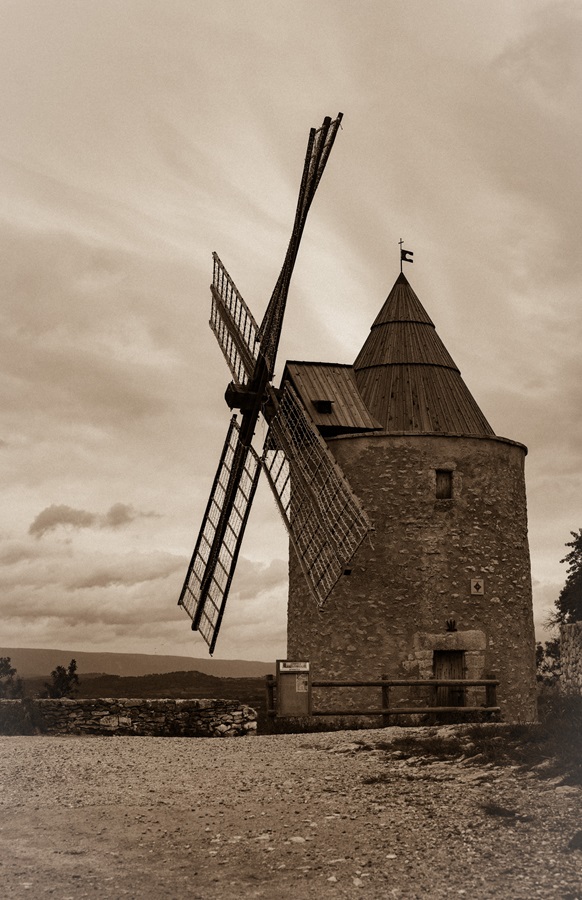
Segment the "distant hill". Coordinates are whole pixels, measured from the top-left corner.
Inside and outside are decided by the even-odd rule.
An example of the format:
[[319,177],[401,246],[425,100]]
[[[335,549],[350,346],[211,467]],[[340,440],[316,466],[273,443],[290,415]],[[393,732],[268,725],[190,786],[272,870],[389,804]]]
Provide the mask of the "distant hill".
[[[172,698],[176,699],[197,698],[212,698],[235,699],[259,709],[263,709],[265,702],[265,677],[221,678],[194,671],[179,671],[174,673],[153,674],[142,676],[94,675],[81,676],[79,684],[74,696],[79,699],[98,698]],[[46,677],[24,677],[25,696],[40,696],[44,690]]]
[[67,665],[72,658],[76,659],[79,675],[102,674],[139,677],[146,675],[194,671],[221,678],[241,678],[258,677],[275,673],[275,663],[241,660],[224,660],[208,658],[198,658],[125,653],[85,652],[68,649],[56,649],[0,648],[0,657],[10,657],[12,665],[21,677],[48,677],[57,665]]
[[265,677],[251,678],[220,678],[197,672],[186,671],[136,677],[126,677],[103,675],[81,680],[76,696],[80,698],[112,697],[135,698],[213,698],[236,699],[256,705],[257,698],[263,702],[265,695]]

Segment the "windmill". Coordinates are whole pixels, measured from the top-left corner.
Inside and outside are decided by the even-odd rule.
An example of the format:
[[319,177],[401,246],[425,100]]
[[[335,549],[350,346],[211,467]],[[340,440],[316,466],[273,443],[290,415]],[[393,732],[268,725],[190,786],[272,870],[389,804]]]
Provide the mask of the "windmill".
[[[372,525],[317,429],[310,412],[290,383],[277,390],[272,382],[290,282],[307,216],[332,148],[342,117],[341,112],[333,121],[327,116],[320,129],[310,131],[292,234],[282,269],[259,327],[217,254],[213,254],[212,306],[210,323],[233,377],[224,394],[233,413],[203,520],[178,603],[192,619],[192,629],[199,631],[213,654],[260,472],[264,469],[314,601],[321,607]],[[260,456],[251,443],[260,414],[269,427]]]

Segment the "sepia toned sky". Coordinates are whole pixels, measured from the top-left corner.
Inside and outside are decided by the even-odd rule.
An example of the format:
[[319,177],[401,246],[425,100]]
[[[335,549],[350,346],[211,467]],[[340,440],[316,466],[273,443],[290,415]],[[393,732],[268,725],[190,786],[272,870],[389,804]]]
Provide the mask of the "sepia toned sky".
[[[230,417],[222,396],[230,376],[208,325],[212,250],[220,256],[258,320],[262,315],[286,251],[309,128],[342,111],[345,117],[308,221],[291,289],[278,369],[287,357],[352,363],[399,270],[398,239],[415,254],[406,274],[495,432],[528,445],[527,482],[536,621],[541,626],[565,579],[564,544],[582,524],[582,263],[581,244],[582,6],[575,0],[359,0],[99,0],[0,0],[0,101],[1,393],[0,607],[1,645],[206,656],[206,647],[176,604]],[[266,484],[261,482],[215,656],[271,660],[285,655],[286,536]]]

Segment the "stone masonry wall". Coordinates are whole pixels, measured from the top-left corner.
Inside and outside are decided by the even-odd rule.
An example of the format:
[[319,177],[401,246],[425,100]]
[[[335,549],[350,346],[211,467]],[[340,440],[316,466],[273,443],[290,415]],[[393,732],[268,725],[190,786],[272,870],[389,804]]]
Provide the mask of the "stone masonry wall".
[[225,737],[256,734],[257,713],[249,707],[232,700],[196,699],[32,699],[28,700],[0,700],[0,734],[5,721],[13,721],[20,711],[22,718],[42,733],[55,734],[116,734],[120,735]]
[[[463,651],[467,678],[499,678],[498,699],[505,722],[528,722],[536,719],[535,643],[533,621],[524,470],[525,448],[505,439],[455,436],[385,434],[331,439],[328,444],[376,528],[363,543],[352,561],[351,572],[340,579],[322,611],[318,610],[307,589],[296,555],[290,549],[290,583],[288,617],[288,659],[310,660],[312,679],[378,679],[383,673],[393,678],[432,678],[434,653],[452,647]],[[436,499],[436,471],[440,469],[453,471],[452,499]],[[368,706],[378,706],[379,690],[368,690]],[[483,579],[484,589],[480,596],[473,592],[471,579]],[[346,706],[354,691],[343,688],[340,708]],[[455,619],[457,632],[447,633],[446,621]],[[478,705],[484,703],[484,689],[481,694],[470,699]]]
[[560,630],[560,663],[561,667],[560,684],[562,692],[574,692],[582,694],[582,621],[571,624],[563,625]]

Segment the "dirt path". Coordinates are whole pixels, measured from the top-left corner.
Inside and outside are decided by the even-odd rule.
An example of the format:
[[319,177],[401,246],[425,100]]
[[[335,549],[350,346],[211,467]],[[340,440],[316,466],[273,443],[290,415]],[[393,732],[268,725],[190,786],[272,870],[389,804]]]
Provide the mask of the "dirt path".
[[400,731],[265,736],[239,739],[207,739],[112,737],[0,737],[1,824],[0,837],[0,891],[3,898],[96,898],[135,898],[139,900],[210,900],[235,897],[286,900],[341,898],[533,898],[569,900],[582,897],[582,849],[568,848],[572,837],[582,829],[582,788],[557,785],[507,769],[473,767],[457,762],[418,763],[403,759],[388,759],[384,751],[361,749]]

